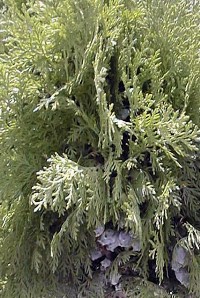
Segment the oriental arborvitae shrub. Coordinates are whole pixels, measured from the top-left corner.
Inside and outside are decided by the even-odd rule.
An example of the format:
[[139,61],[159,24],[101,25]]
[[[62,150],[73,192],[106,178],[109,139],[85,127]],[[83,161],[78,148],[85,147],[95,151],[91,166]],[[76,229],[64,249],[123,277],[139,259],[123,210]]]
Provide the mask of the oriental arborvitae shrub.
[[[104,297],[106,290],[114,289],[119,297],[154,297],[150,292],[150,283],[165,285],[168,279],[181,286],[195,297],[200,297],[200,138],[199,134],[200,84],[200,36],[199,32],[200,10],[199,1],[179,0],[80,0],[10,1],[1,2],[0,31],[0,233],[0,270],[1,296],[6,298],[47,297]],[[129,285],[134,283],[126,280],[132,276],[137,282],[131,295]]]

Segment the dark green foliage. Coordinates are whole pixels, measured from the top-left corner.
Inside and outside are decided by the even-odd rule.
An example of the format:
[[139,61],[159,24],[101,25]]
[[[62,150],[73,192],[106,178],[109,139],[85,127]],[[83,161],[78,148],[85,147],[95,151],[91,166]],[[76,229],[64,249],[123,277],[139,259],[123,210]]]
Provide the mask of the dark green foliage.
[[[117,228],[119,224],[126,230],[130,231],[140,239],[142,248],[135,258],[128,250],[121,252],[106,274],[111,275],[117,272],[122,264],[132,266],[135,261],[141,277],[148,278],[150,274],[149,261],[155,265],[155,278],[160,282],[167,277],[172,255],[172,249],[178,242],[190,253],[190,291],[197,296],[200,291],[199,258],[200,234],[200,158],[199,153],[200,65],[199,4],[191,1],[117,0],[108,1],[94,0],[75,1],[71,0],[47,0],[43,1],[6,1],[1,17],[0,46],[0,141],[0,219],[2,227],[0,231],[0,271],[3,297],[60,297],[62,285],[65,297],[103,297],[103,291],[95,279],[89,254],[95,243],[94,229],[98,226],[109,222]],[[73,294],[72,283],[78,291]],[[95,282],[90,287],[91,279]]]

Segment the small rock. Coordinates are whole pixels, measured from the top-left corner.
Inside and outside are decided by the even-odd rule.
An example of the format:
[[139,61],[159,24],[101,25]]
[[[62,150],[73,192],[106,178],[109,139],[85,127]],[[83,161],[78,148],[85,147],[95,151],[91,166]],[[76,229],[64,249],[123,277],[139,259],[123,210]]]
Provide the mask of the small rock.
[[121,231],[119,234],[119,246],[124,247],[130,247],[132,245],[133,239],[129,233],[127,232]]
[[121,277],[121,275],[117,273],[118,274],[113,274],[111,277],[110,281],[112,285],[116,286],[118,284]]
[[129,117],[130,113],[130,110],[127,108],[123,108],[119,110],[117,114],[117,118],[122,119],[120,120],[125,120]]
[[101,263],[102,269],[103,270],[107,269],[111,264],[111,261],[109,259],[105,258]]
[[103,226],[99,226],[94,230],[95,232],[95,236],[98,237],[102,235],[105,229],[105,227]]
[[108,230],[105,230],[98,241],[101,245],[110,245],[116,242],[118,242],[118,232],[115,232],[115,231],[111,229],[106,229]]
[[186,287],[190,286],[189,285],[189,273],[186,268],[182,268],[177,271],[175,271],[175,275],[177,279],[180,283]]
[[110,250],[108,251],[114,252],[115,248],[118,248],[116,247],[120,246],[119,239],[115,239],[117,240],[113,243],[107,246],[107,250]]
[[101,251],[99,250],[93,250],[92,252],[91,250],[90,257],[92,261],[94,261],[102,257],[103,255]]
[[134,239],[131,246],[132,246],[134,252],[139,252],[141,249],[141,244],[139,240],[140,239]]
[[183,268],[189,264],[189,253],[182,247],[178,245],[176,245],[173,251],[172,258],[171,266],[174,271],[176,271],[180,269],[181,268]]

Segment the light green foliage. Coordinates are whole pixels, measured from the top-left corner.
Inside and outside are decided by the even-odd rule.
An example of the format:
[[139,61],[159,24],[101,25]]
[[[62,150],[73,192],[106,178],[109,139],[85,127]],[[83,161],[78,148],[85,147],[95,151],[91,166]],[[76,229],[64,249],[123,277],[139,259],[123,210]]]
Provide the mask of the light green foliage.
[[[120,223],[140,239],[142,250],[137,255],[137,264],[142,276],[148,277],[148,260],[154,260],[156,274],[160,282],[165,278],[170,259],[169,247],[180,240],[191,255],[190,271],[191,275],[190,291],[195,294],[199,294],[199,270],[200,220],[200,162],[199,153],[200,65],[199,4],[188,0],[181,1],[131,0],[78,0],[15,1],[7,0],[0,18],[0,187],[0,251],[2,290],[3,297],[54,297],[63,284],[66,297],[73,297],[71,284],[75,285],[77,297],[103,297],[103,291],[98,282],[91,283],[93,275],[89,253],[95,242],[94,228],[111,221],[116,226]],[[127,250],[118,255],[107,275],[116,273],[121,265],[127,263],[132,266],[132,254]],[[129,117],[120,117],[125,101],[128,106]],[[179,229],[180,224],[184,231],[184,238]]]

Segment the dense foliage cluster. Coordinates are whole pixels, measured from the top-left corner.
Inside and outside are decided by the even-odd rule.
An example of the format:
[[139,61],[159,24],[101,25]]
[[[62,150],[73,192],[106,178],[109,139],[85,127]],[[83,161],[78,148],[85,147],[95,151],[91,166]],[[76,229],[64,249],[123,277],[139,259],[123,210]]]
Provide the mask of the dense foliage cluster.
[[[161,283],[170,276],[175,276],[194,296],[200,294],[200,137],[199,133],[200,125],[199,115],[200,107],[200,38],[199,29],[200,7],[197,1],[181,0],[77,0],[13,1],[3,1],[0,23],[0,217],[1,224],[0,237],[0,267],[1,295],[6,298],[41,297],[60,297],[62,290],[66,297],[104,297],[104,284],[100,287],[98,276],[100,258],[101,266],[110,260],[109,266],[103,269],[103,275],[109,281],[120,272],[120,277],[129,273],[145,280]],[[97,245],[99,257],[90,256]],[[133,249],[132,239],[136,239],[137,249]],[[134,297],[144,297],[140,290]],[[108,242],[104,229],[110,233]],[[101,234],[95,234],[102,227]]]

